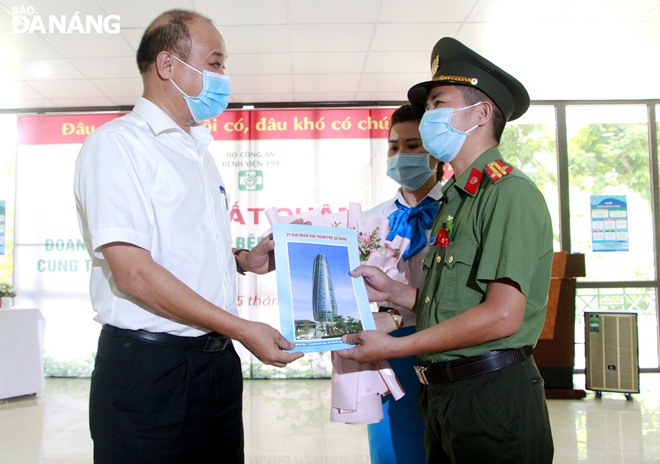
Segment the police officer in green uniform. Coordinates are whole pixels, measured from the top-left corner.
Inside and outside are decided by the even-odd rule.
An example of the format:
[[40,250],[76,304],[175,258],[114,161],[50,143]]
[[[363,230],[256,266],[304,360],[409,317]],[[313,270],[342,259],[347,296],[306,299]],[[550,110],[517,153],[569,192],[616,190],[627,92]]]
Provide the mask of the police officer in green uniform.
[[388,301],[417,311],[417,333],[399,339],[374,330],[344,336],[344,341],[358,345],[337,355],[361,362],[418,355],[417,371],[422,387],[418,403],[426,424],[425,441],[427,463],[552,463],[553,444],[542,379],[531,355],[545,320],[553,252],[551,220],[542,194],[529,178],[502,159],[498,146],[506,122],[522,116],[530,105],[528,93],[519,81],[455,39],[443,37],[432,50],[432,80],[411,87],[408,96],[412,104],[427,107],[419,127],[424,146],[434,157],[451,164],[455,176],[443,187],[444,199],[433,224],[432,245],[424,262],[425,280],[420,290],[393,281],[377,268],[361,265],[351,275],[364,277],[371,301]]

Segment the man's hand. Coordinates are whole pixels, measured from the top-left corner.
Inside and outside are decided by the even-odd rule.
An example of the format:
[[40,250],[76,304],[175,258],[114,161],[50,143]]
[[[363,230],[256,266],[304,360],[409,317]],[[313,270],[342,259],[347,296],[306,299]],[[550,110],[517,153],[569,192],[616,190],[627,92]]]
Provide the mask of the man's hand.
[[339,357],[352,360],[361,363],[365,363],[383,360],[391,358],[402,357],[398,352],[398,343],[408,337],[395,338],[378,331],[369,330],[351,334],[346,334],[342,336],[342,341],[349,344],[355,344],[356,346],[350,349],[338,350],[334,352]]
[[253,248],[248,252],[244,252],[240,253],[239,257],[242,269],[258,274],[265,274],[275,269],[274,249],[275,243],[272,234],[265,237]]
[[392,279],[379,268],[372,266],[367,266],[363,265],[357,267],[350,272],[351,276],[356,277],[363,276],[367,289],[367,295],[370,301],[387,301],[403,308],[414,311],[417,303],[417,289]]
[[374,312],[373,315],[376,328],[379,332],[388,333],[392,332],[398,328],[392,316],[387,312]]
[[352,277],[362,276],[365,281],[369,302],[377,302],[388,301],[397,306],[414,311],[416,303],[417,289],[392,279],[379,268],[374,266],[362,265],[349,272]]
[[[274,248],[275,244],[273,238],[273,234],[272,233],[261,239],[261,240],[253,249],[248,252],[243,252],[239,254],[242,269],[257,274],[265,274],[274,270],[275,269]],[[305,222],[301,219],[296,219],[290,223],[293,224],[310,224],[309,222]]]
[[362,276],[366,285],[368,297],[370,302],[380,302],[388,300],[390,295],[390,290],[394,281],[379,268],[374,266],[361,265],[350,272],[350,275],[354,277]]
[[301,352],[288,353],[281,350],[290,350],[295,348],[295,344],[289,341],[281,335],[279,331],[268,325],[263,323],[250,321],[244,336],[238,339],[247,349],[263,363],[277,367],[284,367],[289,363],[294,361],[305,355]]

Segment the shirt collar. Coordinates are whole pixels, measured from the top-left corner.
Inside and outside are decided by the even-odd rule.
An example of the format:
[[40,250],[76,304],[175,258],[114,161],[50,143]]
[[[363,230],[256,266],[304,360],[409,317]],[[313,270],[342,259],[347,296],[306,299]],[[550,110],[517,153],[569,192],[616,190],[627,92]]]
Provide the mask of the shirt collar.
[[469,166],[459,179],[453,177],[447,182],[443,188],[443,193],[445,192],[454,185],[469,194],[474,195],[477,189],[474,188],[474,180],[475,172],[479,173],[477,182],[481,183],[483,171],[490,162],[502,159],[501,153],[497,147],[493,147],[483,153]]
[[[439,180],[433,187],[426,195],[422,202],[426,198],[430,197],[437,201],[442,197],[443,187],[443,183]],[[404,198],[402,193],[401,188],[399,188],[396,195],[395,200],[397,200],[403,205],[410,207]]]
[[177,132],[192,138],[198,148],[205,151],[213,140],[209,130],[204,125],[200,125],[191,127],[189,135],[180,127],[162,109],[152,102],[144,97],[140,97],[137,101],[133,109],[134,113],[143,118],[156,137],[162,134]]

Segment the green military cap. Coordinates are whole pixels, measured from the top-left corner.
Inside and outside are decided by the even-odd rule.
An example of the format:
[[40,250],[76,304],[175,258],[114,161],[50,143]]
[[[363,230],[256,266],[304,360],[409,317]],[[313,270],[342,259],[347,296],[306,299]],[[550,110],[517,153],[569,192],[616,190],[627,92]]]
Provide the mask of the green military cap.
[[525,87],[515,78],[460,42],[450,37],[444,37],[439,40],[433,49],[431,57],[431,65],[432,79],[415,85],[408,92],[408,99],[414,105],[425,105],[429,90],[437,85],[464,85],[476,88],[483,92],[499,107],[507,121],[514,120],[523,115],[529,107],[530,99]]

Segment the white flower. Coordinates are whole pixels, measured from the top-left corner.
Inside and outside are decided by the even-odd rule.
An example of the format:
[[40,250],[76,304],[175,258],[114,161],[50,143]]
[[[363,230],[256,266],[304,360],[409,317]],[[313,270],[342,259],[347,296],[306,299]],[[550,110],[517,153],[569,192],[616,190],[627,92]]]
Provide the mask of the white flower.
[[3,282],[0,282],[0,297],[7,297],[11,298],[16,297],[16,291],[12,286],[7,283]]

